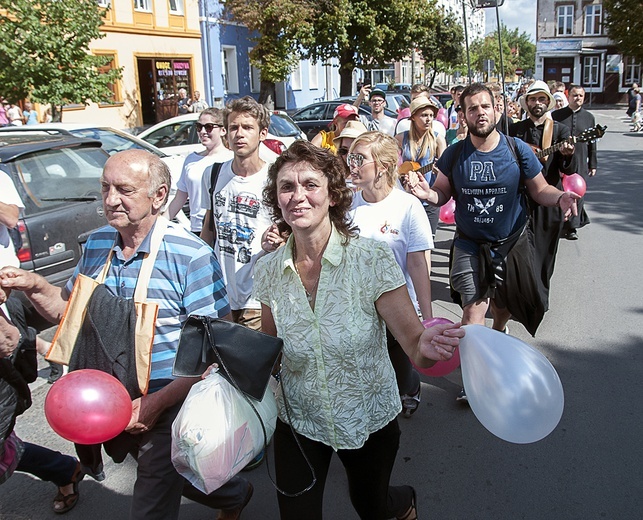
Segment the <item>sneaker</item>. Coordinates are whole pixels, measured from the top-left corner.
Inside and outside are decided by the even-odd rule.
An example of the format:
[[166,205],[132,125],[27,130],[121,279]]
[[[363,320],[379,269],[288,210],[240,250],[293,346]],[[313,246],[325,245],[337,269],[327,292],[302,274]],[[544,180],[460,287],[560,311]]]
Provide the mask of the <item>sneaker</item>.
[[402,412],[404,417],[409,418],[415,413],[419,406],[421,394],[421,384],[420,384],[416,393],[414,394],[407,394],[401,395],[402,407]]
[[468,398],[467,396],[464,388],[462,388],[456,398],[456,401],[461,402],[468,402]]
[[564,235],[564,238],[568,240],[578,240],[578,236],[576,231],[575,230],[571,230]]
[[81,464],[81,469],[83,476],[89,476],[98,482],[104,481],[106,477],[103,468],[103,464],[100,462],[96,469],[88,468],[90,467]]
[[50,373],[46,383],[52,384],[58,380],[63,374],[63,369],[64,369],[63,365],[49,361],[48,362],[50,369]]
[[263,461],[265,453],[264,449],[262,449],[260,453],[251,461],[244,467],[242,471],[249,471],[254,469],[260,466]]

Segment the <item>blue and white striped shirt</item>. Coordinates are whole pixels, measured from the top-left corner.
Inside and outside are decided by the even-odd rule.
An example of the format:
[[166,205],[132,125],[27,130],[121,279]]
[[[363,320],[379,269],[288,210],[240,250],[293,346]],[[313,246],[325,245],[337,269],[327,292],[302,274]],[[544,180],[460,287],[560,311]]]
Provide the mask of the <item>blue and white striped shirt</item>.
[[[193,234],[176,224],[169,223],[158,253],[147,290],[147,301],[159,304],[152,355],[151,380],[170,379],[182,324],[188,315],[224,316],[231,312],[220,267],[211,248]],[[105,264],[110,250],[115,250],[105,282],[106,287],[115,295],[126,298],[133,298],[139,271],[145,254],[149,252],[153,228],[130,259],[124,260],[121,239],[116,229],[108,225],[93,233],[87,241],[83,255],[74,273],[65,286],[66,295],[71,293],[76,277],[80,273],[95,279]]]

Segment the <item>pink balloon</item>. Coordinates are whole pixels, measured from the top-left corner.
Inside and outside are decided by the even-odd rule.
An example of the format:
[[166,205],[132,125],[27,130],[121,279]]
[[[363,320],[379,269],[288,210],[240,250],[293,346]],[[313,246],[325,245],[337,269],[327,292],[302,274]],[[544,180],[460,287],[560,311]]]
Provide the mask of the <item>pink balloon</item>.
[[446,109],[442,108],[441,107],[438,111],[437,116],[436,114],[435,119],[441,123],[442,123],[445,128],[448,128],[448,119]]
[[[422,374],[435,377],[441,377],[449,374],[460,366],[460,358],[459,349],[456,349],[451,359],[447,361],[440,361],[431,367],[429,368],[414,367]],[[429,328],[435,325],[442,324],[452,324],[453,322],[445,318],[436,317],[422,322],[425,328]]]
[[116,437],[129,423],[132,413],[132,402],[126,389],[114,376],[98,370],[84,369],[68,373],[53,384],[47,395],[44,407],[46,418],[53,430],[63,438],[79,444],[98,444]]
[[455,224],[455,216],[456,202],[452,197],[448,202],[441,206],[439,213],[439,218],[443,223],[448,224]]
[[586,183],[584,179],[581,175],[575,173],[570,175],[563,175],[562,183],[564,191],[571,191],[577,194],[582,198],[586,192]]

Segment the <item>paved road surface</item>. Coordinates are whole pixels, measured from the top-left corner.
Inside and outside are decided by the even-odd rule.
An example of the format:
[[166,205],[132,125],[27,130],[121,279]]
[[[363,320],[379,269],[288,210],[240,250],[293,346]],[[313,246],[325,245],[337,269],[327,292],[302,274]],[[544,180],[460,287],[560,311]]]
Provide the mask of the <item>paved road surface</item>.
[[[643,513],[643,408],[642,403],[643,289],[641,266],[643,259],[643,134],[624,134],[628,127],[621,109],[595,111],[599,122],[608,125],[608,133],[600,143],[598,176],[590,182],[586,205],[593,224],[581,230],[578,242],[561,241],[551,297],[551,308],[534,339],[519,324],[511,323],[511,333],[537,347],[555,365],[565,388],[565,412],[559,425],[550,436],[535,444],[515,445],[499,440],[484,429],[467,406],[458,405],[454,399],[461,385],[459,371],[445,378],[424,378],[422,407],[411,420],[400,420],[403,434],[393,482],[413,484],[417,489],[420,519],[512,519],[543,520],[640,519]],[[107,464],[107,478],[102,484],[89,480],[82,483],[80,503],[66,518],[126,519],[136,466],[130,460],[123,465]],[[54,518],[50,508],[55,491],[54,486],[18,473],[2,486],[0,497],[0,518],[6,520]],[[42,417],[43,399],[49,386],[40,381],[34,388],[34,405],[19,421],[18,432],[26,439],[73,453],[72,445],[53,434]],[[458,310],[449,300],[446,285],[447,252],[453,229],[446,227],[437,232],[438,248],[434,255],[435,315],[457,319]],[[255,485],[255,495],[242,517],[248,520],[277,519],[276,498],[264,466],[246,475]],[[342,468],[335,462],[326,488],[325,517],[340,520],[357,519],[349,503]],[[181,514],[181,520],[212,519],[215,515],[205,507],[185,501]]]

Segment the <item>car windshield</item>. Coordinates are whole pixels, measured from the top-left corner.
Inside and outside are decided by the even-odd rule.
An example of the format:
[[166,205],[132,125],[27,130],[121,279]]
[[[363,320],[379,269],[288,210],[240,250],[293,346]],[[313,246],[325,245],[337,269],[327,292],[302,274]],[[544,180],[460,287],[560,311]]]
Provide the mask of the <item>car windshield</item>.
[[300,135],[300,130],[286,117],[280,114],[271,114],[271,121],[269,127],[269,133],[275,136],[280,137],[292,137]]
[[28,194],[38,206],[43,206],[59,204],[59,201],[44,201],[41,199],[67,199],[81,197],[95,197],[98,201],[101,197],[101,189],[99,179],[108,156],[103,149],[95,147],[73,147],[48,150],[22,156],[14,162],[16,170],[26,188]]
[[[195,132],[191,132],[192,128],[195,124],[197,120],[191,120],[167,125],[147,135],[142,139],[159,148],[193,144],[198,144],[198,138]],[[192,136],[194,133],[194,139]]]
[[165,156],[165,154],[160,155],[158,150],[152,147],[144,145],[115,132],[106,129],[98,128],[86,128],[84,129],[70,129],[69,132],[76,136],[94,139],[101,141],[103,148],[111,155],[121,151],[133,149],[143,149],[160,156]]

